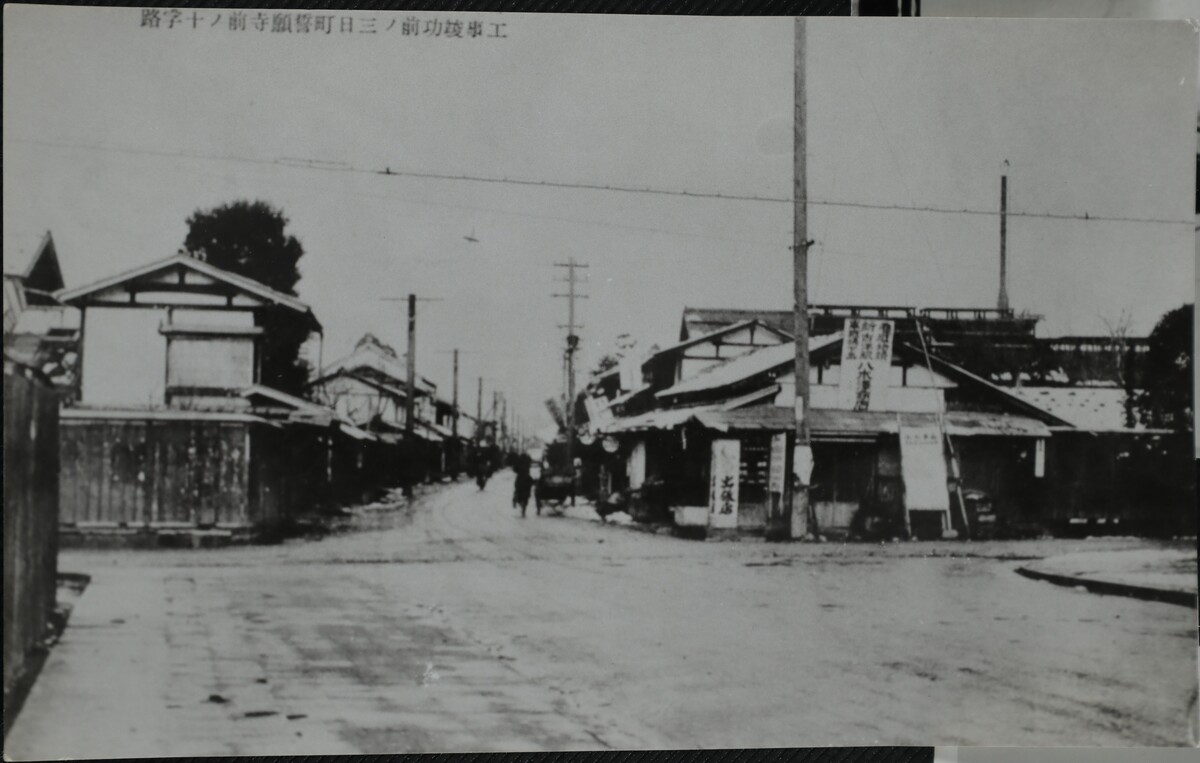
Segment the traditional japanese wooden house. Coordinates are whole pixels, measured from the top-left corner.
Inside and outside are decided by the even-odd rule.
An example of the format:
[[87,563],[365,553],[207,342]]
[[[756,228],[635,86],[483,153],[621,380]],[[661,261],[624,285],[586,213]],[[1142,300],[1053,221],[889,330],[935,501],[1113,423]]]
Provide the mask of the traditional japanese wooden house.
[[413,470],[417,479],[436,479],[447,473],[453,433],[448,422],[448,405],[438,397],[436,384],[417,374],[414,404],[414,442],[404,443],[407,397],[407,369],[392,349],[369,333],[361,339],[350,354],[327,365],[309,387],[314,398],[331,407],[360,427],[377,435],[381,442],[392,446],[386,478],[389,483],[402,479],[407,468]]
[[46,232],[31,256],[26,257],[20,252],[6,252],[5,266],[15,268],[12,272],[4,272],[3,307],[3,328],[4,348],[9,357],[37,370],[50,380],[67,403],[77,398],[79,325],[79,311],[63,304],[53,295],[65,286],[56,248],[50,232]]
[[[811,337],[810,428],[814,445],[810,492],[816,526],[822,534],[842,535],[893,532],[928,536],[967,529],[958,511],[950,511],[947,484],[953,468],[943,460],[942,433],[952,437],[960,460],[962,487],[988,490],[999,512],[1016,524],[1038,515],[1045,448],[1051,427],[1070,424],[964,369],[898,340],[889,354],[880,385],[887,395],[867,410],[845,399],[841,375],[843,336],[839,333]],[[635,409],[619,397],[607,402],[614,417],[596,429],[615,463],[623,465],[609,485],[633,493],[634,512],[646,518],[673,517],[677,524],[754,533],[764,531],[768,513],[789,499],[793,488],[792,439],[794,412],[793,343],[777,341],[685,374],[678,370],[684,356],[675,354],[674,382],[670,373],[645,374]],[[684,340],[693,354],[708,341],[704,334]],[[671,357],[650,358],[646,366],[671,365]],[[932,448],[919,441],[932,432]],[[783,328],[775,327],[773,336],[786,338]]]
[[271,314],[298,323],[318,338],[322,328],[308,307],[298,299],[185,255],[177,255],[88,285],[56,292],[55,299],[81,311],[80,399],[62,411],[61,521],[68,534],[108,532],[162,534],[203,530],[226,535],[250,535],[274,529],[295,513],[315,507],[323,494],[304,482],[327,475],[328,431],[343,425],[330,410],[324,418],[305,420],[315,406],[258,385],[264,320]]

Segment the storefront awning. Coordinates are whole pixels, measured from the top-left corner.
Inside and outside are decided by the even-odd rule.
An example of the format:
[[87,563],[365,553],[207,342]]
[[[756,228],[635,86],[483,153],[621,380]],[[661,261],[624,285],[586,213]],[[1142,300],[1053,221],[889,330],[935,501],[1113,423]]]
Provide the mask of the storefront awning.
[[715,410],[715,406],[692,406],[694,407],[650,411],[636,416],[618,418],[598,429],[598,434],[615,434],[625,432],[668,430],[681,426],[694,418],[700,413]]
[[[900,426],[938,426],[937,415],[932,413],[907,413],[814,409],[809,412],[809,426],[812,437],[817,440],[871,439],[884,434],[898,434]],[[1017,415],[953,411],[945,414],[946,429],[950,436],[1001,436],[1050,437],[1050,431],[1046,425],[1032,418]],[[758,406],[736,410],[711,410],[698,412],[693,416],[702,426],[719,431],[791,431],[794,427],[793,410],[775,406]]]

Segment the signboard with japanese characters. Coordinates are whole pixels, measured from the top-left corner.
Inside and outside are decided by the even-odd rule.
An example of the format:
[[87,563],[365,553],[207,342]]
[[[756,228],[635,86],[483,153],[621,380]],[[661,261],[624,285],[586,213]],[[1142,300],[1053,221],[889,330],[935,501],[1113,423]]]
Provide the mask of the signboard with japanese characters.
[[740,441],[732,439],[717,439],[712,442],[712,458],[710,474],[710,500],[709,507],[711,528],[737,528],[738,502],[740,467]]
[[906,511],[939,511],[946,513],[946,526],[949,527],[949,510],[948,473],[941,432],[936,426],[901,426],[899,430],[901,455],[901,472],[904,482]]
[[784,432],[772,435],[769,468],[769,492],[782,495],[784,493],[787,480],[786,469],[786,452],[787,436]]
[[887,404],[887,392],[893,344],[894,322],[885,320],[847,318],[844,325],[843,342],[840,372],[839,409],[855,411],[884,410]]

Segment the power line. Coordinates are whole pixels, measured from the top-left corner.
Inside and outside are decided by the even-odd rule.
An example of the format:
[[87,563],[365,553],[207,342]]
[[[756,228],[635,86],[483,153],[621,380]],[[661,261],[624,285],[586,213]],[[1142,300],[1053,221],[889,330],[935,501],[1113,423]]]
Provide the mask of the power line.
[[[388,177],[460,181],[564,189],[589,190],[703,199],[794,204],[793,198],[746,194],[734,194],[648,187],[475,175],[393,170],[389,165],[382,170],[358,167],[343,162],[315,159],[270,159],[80,144],[17,137],[10,142],[33,144],[72,149],[145,155],[166,158],[180,158],[241,163],[354,174],[363,174]],[[998,210],[928,205],[906,205],[810,198],[802,200],[809,205],[887,211],[897,211],[984,216],[999,216]],[[1022,212],[1009,210],[1007,216],[1042,219],[1170,225],[1194,225],[1194,220],[1072,213]]]

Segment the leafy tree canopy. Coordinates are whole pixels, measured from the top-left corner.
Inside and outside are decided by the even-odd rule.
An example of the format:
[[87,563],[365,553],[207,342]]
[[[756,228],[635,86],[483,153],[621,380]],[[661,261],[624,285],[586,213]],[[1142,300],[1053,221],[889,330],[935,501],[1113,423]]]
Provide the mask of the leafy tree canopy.
[[[281,211],[262,201],[243,200],[196,212],[187,219],[189,230],[182,248],[183,252],[217,267],[255,280],[277,291],[293,296],[300,277],[298,262],[305,252],[299,241],[285,230],[289,221]],[[278,310],[265,312],[260,321],[264,331],[261,346],[261,383],[292,394],[301,394],[308,377],[308,365],[300,357],[301,347],[308,338],[309,328],[293,316]]]
[[289,221],[281,211],[262,201],[246,201],[242,200],[195,213],[187,219],[189,230],[184,242],[183,251],[215,266],[253,279],[278,291],[295,296],[295,284],[300,280],[298,262],[305,252],[296,237],[286,233],[285,229]]
[[1192,431],[1194,410],[1192,398],[1194,365],[1193,350],[1194,305],[1187,304],[1166,313],[1159,321],[1150,335],[1143,386],[1135,395],[1141,421],[1148,427],[1172,429],[1178,431]]

